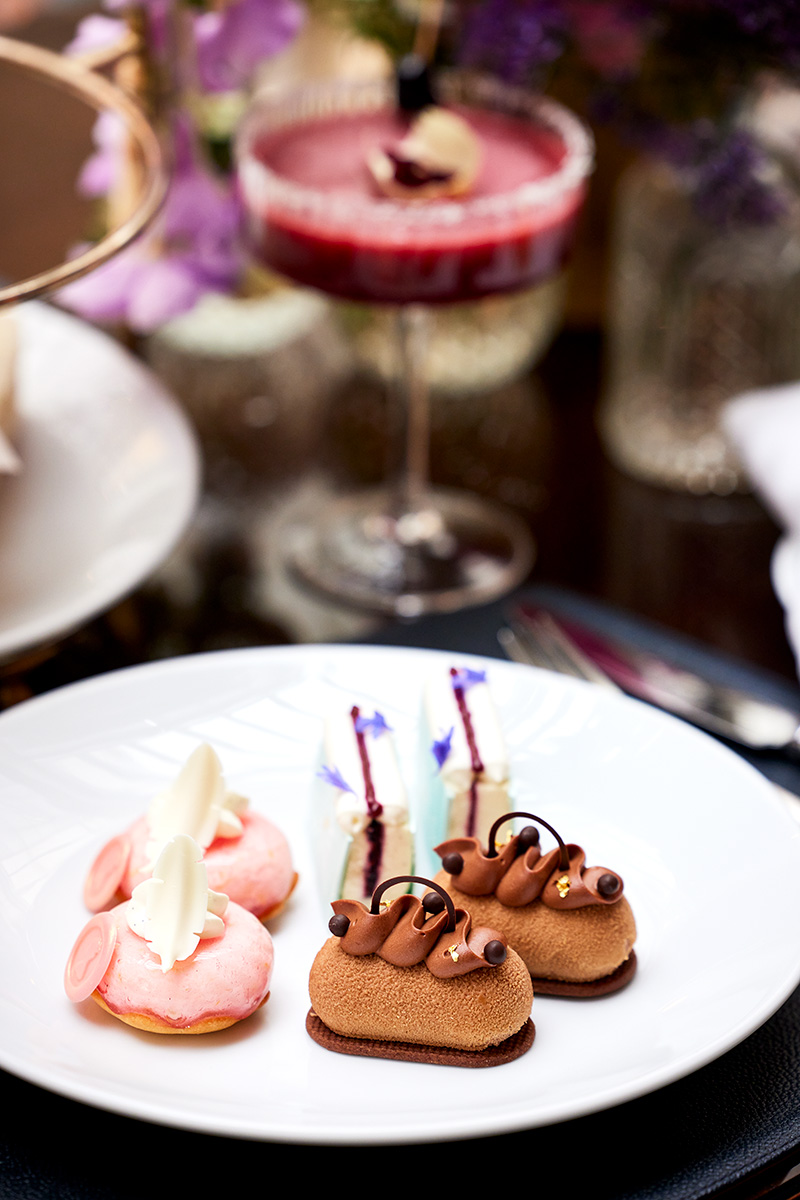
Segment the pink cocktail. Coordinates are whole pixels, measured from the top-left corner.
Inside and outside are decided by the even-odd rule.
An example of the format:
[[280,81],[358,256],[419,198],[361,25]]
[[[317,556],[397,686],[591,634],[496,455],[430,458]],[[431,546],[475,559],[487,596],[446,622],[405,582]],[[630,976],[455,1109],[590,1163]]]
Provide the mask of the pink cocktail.
[[390,199],[380,193],[368,165],[372,150],[398,144],[410,121],[397,107],[391,82],[314,84],[258,100],[244,119],[236,149],[249,246],[267,266],[297,282],[349,301],[392,307],[397,313],[399,370],[408,419],[406,470],[398,486],[340,502],[320,518],[313,543],[302,552],[302,574],[327,591],[368,608],[404,615],[452,609],[491,598],[520,581],[533,561],[530,534],[517,517],[470,494],[430,487],[427,477],[426,317],[428,308],[530,289],[558,278],[568,260],[592,162],[592,139],[576,117],[555,102],[486,79],[454,76],[439,81],[441,103],[467,120],[480,146],[479,170],[465,195],[423,200]]
[[269,174],[264,176],[266,203],[251,202],[247,231],[251,246],[269,266],[299,282],[354,301],[369,303],[447,303],[530,287],[560,273],[568,256],[585,191],[583,177],[564,187],[557,184],[568,154],[564,138],[545,126],[533,129],[522,119],[479,109],[459,109],[479,137],[483,151],[480,171],[467,201],[435,200],[413,207],[379,198],[365,162],[369,147],[391,144],[402,138],[403,122],[391,108],[373,112],[350,114],[264,132],[253,143],[253,194],[259,190],[258,167],[293,186],[307,191],[304,204],[286,203],[269,194]]

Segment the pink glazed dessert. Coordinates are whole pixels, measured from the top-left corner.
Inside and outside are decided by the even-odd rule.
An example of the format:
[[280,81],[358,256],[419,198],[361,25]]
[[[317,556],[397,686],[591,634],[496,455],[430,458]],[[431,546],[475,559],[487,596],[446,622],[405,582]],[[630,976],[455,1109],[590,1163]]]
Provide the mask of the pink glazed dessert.
[[219,759],[211,747],[204,743],[194,751],[171,786],[154,799],[147,813],[105,845],[91,866],[84,885],[84,901],[91,912],[99,912],[120,901],[129,899],[137,885],[149,877],[156,855],[166,840],[178,833],[187,833],[195,839],[203,852],[210,886],[263,921],[278,915],[297,883],[289,845],[282,831],[266,817],[250,810],[246,799],[226,789]]
[[65,968],[64,983],[68,998],[78,1004],[90,998],[106,1011],[135,1028],[157,1033],[198,1034],[219,1031],[253,1014],[269,997],[274,956],[270,933],[253,914],[209,887],[202,854],[194,839],[181,834],[164,846],[151,878],[138,885],[131,899],[91,918],[77,938]]

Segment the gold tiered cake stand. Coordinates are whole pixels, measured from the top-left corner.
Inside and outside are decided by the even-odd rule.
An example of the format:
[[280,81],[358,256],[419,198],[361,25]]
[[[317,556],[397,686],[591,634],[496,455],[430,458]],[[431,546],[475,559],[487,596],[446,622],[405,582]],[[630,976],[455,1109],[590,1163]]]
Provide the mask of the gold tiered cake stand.
[[125,124],[133,150],[139,157],[141,187],[125,219],[79,255],[25,279],[0,286],[0,307],[48,293],[91,271],[121,251],[147,227],[160,208],[167,190],[168,176],[164,153],[158,136],[139,103],[114,82],[87,64],[16,39],[0,37],[0,62],[25,71],[85,102],[99,113],[109,111],[116,113]]

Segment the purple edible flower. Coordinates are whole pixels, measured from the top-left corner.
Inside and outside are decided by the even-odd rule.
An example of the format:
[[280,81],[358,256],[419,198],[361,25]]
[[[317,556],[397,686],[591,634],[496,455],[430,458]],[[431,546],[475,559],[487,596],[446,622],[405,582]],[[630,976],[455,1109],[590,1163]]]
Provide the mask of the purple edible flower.
[[[195,153],[192,134],[185,120],[176,122],[174,175],[163,209],[150,229],[122,252],[87,275],[62,288],[57,298],[64,306],[92,321],[125,322],[135,333],[148,334],[168,320],[190,310],[206,292],[231,292],[241,268],[241,253],[237,238],[239,211],[232,184],[213,175]],[[82,187],[98,186],[98,178],[115,170],[110,137],[103,148],[99,150],[88,178],[82,175]]]
[[686,129],[665,131],[658,143],[663,157],[685,175],[690,184],[695,211],[702,219],[719,228],[747,225],[765,226],[778,220],[788,212],[785,187],[768,154],[749,131],[739,127],[722,135],[711,122],[701,121]]
[[80,194],[89,198],[101,197],[108,194],[118,183],[127,150],[129,134],[121,117],[113,110],[106,110],[99,115],[94,124],[92,134],[95,150],[82,167],[77,184],[77,189]]
[[695,192],[695,207],[701,217],[717,226],[748,225],[769,225],[786,213],[785,199],[770,172],[768,157],[746,130],[736,130],[707,154],[698,168]]
[[452,672],[453,686],[460,688],[465,691],[475,684],[486,682],[486,671],[466,668],[457,668]]
[[384,733],[391,729],[382,714],[376,710],[373,717],[369,718],[362,715],[357,716],[354,723],[356,731],[360,733],[372,732],[375,738],[379,737]]
[[452,726],[447,733],[440,738],[433,741],[432,748],[432,752],[439,768],[443,765],[450,753],[454,729]]
[[337,788],[343,791],[355,794],[352,789],[346,782],[337,768],[323,765],[317,773],[317,777]]
[[72,56],[85,54],[108,49],[123,38],[128,29],[125,20],[96,13],[85,17],[77,24],[75,37],[65,48],[65,54]]
[[195,20],[198,69],[202,88],[214,92],[238,89],[247,84],[256,68],[265,60],[283,49],[299,30],[303,17],[301,7],[292,0],[236,0],[222,10],[199,13]]

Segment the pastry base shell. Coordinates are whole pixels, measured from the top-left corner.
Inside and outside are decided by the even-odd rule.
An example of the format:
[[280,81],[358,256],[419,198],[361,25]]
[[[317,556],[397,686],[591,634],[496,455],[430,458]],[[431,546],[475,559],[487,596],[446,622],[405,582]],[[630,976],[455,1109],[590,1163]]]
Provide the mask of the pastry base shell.
[[[103,1009],[117,1019],[137,1029],[158,1034],[177,1035],[196,1035],[221,1031],[252,1015],[247,1013],[245,1017],[211,1017],[187,1027],[176,1027],[160,1021],[151,1015],[144,1013],[117,1013],[108,1006],[96,990],[92,995],[92,999]],[[269,992],[258,1007],[262,1007],[269,998]]]

